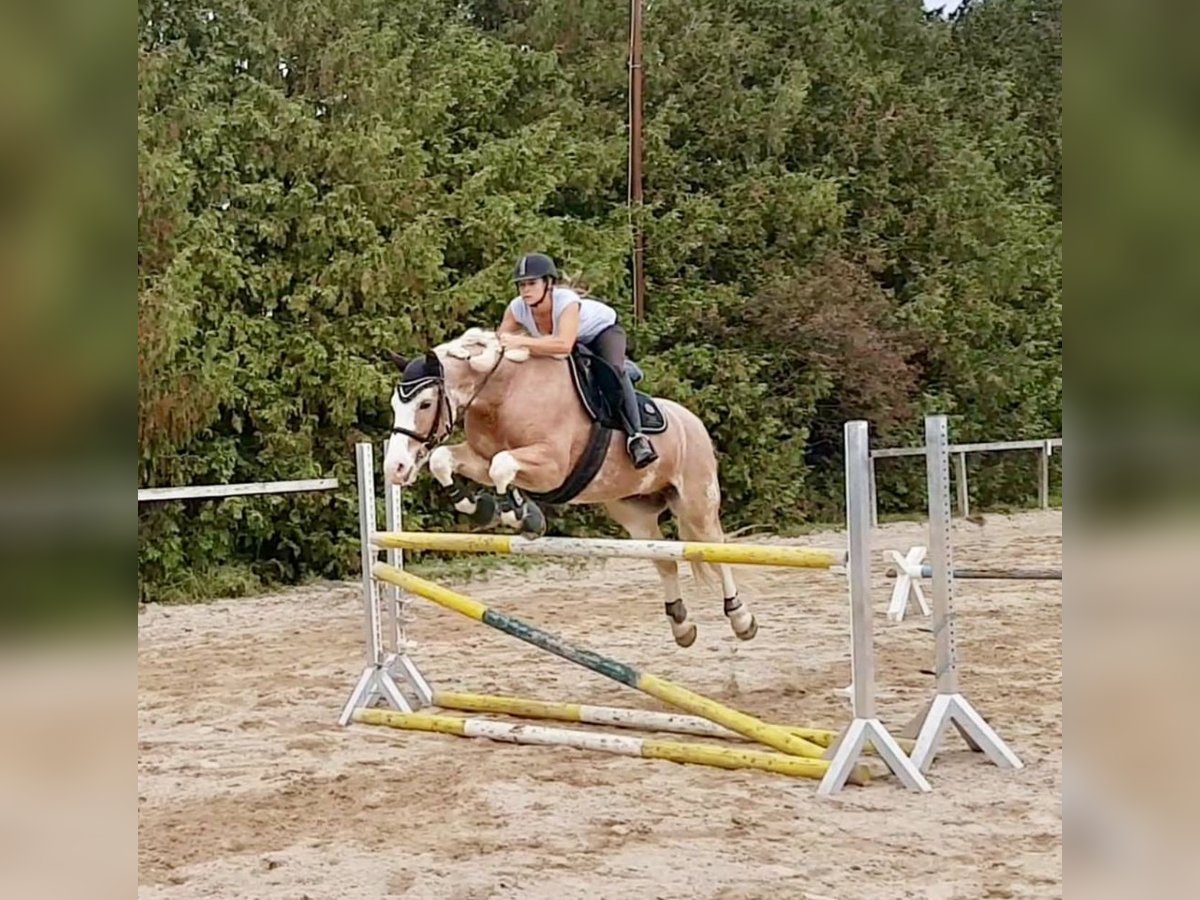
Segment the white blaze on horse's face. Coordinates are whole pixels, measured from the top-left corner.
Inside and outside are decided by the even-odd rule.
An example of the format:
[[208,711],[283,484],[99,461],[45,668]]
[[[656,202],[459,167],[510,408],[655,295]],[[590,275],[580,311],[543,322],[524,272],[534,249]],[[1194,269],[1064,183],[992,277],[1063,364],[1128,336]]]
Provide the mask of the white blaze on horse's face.
[[437,419],[438,391],[436,385],[431,385],[404,402],[398,390],[394,390],[391,400],[393,412],[393,429],[403,429],[411,434],[393,433],[389,439],[384,461],[384,476],[393,483],[405,487],[410,486],[416,479],[421,467],[427,458],[430,448],[410,434],[431,435]]

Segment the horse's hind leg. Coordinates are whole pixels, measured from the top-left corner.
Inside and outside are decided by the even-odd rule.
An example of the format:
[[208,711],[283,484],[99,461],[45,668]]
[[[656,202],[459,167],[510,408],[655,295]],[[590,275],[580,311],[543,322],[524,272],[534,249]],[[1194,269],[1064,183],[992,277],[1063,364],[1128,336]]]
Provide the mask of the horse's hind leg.
[[[688,621],[686,608],[681,597],[678,574],[678,564],[673,560],[654,560],[665,597],[664,608],[676,643],[683,647],[690,647],[694,642],[698,633],[695,624]],[[605,507],[610,516],[635,539],[662,539],[663,535],[658,524],[658,517],[666,505],[646,500],[631,499],[608,502]]]
[[[680,538],[689,541],[723,543],[724,535],[719,516],[720,492],[716,473],[707,473],[683,482],[687,490],[677,489],[667,502],[677,519]],[[739,596],[732,569],[728,564],[713,564],[720,576],[725,613],[736,636],[742,640],[751,640],[757,634],[757,623],[753,614]],[[710,564],[694,563],[699,573],[701,567]]]

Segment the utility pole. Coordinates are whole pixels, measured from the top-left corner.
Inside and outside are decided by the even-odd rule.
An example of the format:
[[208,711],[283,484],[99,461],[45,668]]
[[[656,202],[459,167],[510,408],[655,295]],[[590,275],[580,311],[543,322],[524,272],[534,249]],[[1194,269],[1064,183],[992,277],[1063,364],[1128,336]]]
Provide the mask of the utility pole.
[[635,320],[639,322],[645,319],[644,238],[640,225],[640,216],[643,199],[643,93],[642,38],[643,0],[631,0],[630,31],[629,87],[630,109],[630,133],[628,183],[628,197],[631,213],[633,245],[633,306]]

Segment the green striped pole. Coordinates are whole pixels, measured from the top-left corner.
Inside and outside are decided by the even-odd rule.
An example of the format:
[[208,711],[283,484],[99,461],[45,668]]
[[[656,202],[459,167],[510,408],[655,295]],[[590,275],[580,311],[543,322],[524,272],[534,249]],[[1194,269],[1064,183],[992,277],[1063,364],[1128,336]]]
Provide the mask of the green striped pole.
[[[826,749],[792,733],[785,728],[767,723],[648,673],[642,673],[627,665],[574,645],[463,595],[384,563],[377,562],[372,570],[375,577],[540,648],[627,686],[632,687],[675,707],[713,722],[756,742],[790,755],[818,760],[828,769],[828,762],[822,758]],[[861,766],[855,769],[852,779],[861,784],[869,778],[869,772]]]

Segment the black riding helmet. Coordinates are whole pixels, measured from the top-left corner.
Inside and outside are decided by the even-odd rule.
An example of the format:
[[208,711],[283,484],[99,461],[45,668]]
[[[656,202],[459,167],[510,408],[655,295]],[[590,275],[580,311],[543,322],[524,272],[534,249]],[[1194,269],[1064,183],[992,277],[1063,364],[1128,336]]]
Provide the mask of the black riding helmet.
[[519,259],[514,270],[513,277],[514,282],[543,278],[551,278],[557,280],[558,276],[558,271],[554,262],[549,256],[541,253],[529,253]]

